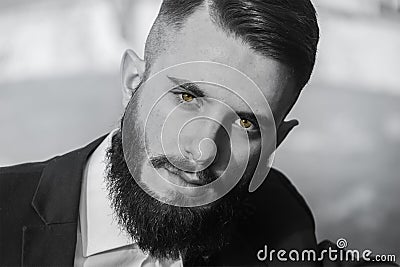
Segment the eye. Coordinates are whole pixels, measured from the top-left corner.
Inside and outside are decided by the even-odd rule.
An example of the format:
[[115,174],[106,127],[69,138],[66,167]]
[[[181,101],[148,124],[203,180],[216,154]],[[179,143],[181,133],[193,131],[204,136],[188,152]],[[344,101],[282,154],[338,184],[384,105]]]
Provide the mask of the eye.
[[186,93],[181,93],[180,95],[182,100],[186,102],[191,102],[193,101],[195,97],[193,95]]
[[249,120],[245,119],[238,119],[236,122],[238,125],[247,130],[251,130],[255,128],[254,124]]

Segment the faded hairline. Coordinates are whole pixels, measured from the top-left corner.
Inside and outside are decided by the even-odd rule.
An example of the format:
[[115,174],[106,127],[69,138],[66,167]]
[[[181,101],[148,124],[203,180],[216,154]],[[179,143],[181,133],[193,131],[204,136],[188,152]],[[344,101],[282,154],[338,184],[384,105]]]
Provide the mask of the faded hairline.
[[244,42],[253,51],[266,57],[275,59],[289,67],[295,75],[297,87],[301,90],[309,80],[315,64],[315,59],[319,37],[319,29],[314,8],[310,0],[280,0],[276,2],[269,0],[260,1],[255,0],[164,0],[161,6],[160,11],[149,33],[145,47],[146,79],[153,63],[158,56],[167,50],[185,24],[188,18],[196,12],[200,7],[206,7],[211,21],[226,34]]
[[180,16],[176,14],[167,14],[164,10],[163,4],[164,5],[166,1],[164,1],[156,18],[153,24],[146,40],[144,57],[146,65],[145,71],[144,80],[147,80],[152,65],[156,58],[161,54],[166,51],[176,37],[176,34],[183,28],[185,23],[189,17],[197,11],[200,7],[208,5],[206,0],[198,0],[196,1],[187,1],[192,3],[194,3],[187,8],[185,13],[181,13]]

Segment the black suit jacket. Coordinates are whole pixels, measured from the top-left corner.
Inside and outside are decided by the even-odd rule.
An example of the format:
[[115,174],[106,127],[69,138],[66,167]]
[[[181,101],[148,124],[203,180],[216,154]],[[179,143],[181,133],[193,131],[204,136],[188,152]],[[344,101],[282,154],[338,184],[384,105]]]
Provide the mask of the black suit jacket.
[[[68,266],[73,265],[75,248],[82,173],[88,157],[102,141],[105,137],[103,136],[85,147],[43,162],[23,164],[0,169],[0,266]],[[250,202],[253,208],[250,219],[245,222],[239,222],[236,226],[234,241],[222,250],[207,258],[200,256],[195,259],[184,259],[184,265],[223,265],[266,266],[266,262],[260,262],[257,258],[257,252],[267,244],[269,249],[276,248],[316,249],[314,218],[304,200],[287,178],[275,169],[271,169],[267,178],[259,189],[250,195]]]

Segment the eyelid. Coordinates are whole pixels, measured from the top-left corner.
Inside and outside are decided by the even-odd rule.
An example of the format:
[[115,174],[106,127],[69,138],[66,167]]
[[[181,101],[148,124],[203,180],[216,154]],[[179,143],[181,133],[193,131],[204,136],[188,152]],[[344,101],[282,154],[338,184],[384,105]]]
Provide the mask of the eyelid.
[[184,83],[178,86],[187,92],[185,93],[187,93],[193,96],[198,97],[204,97],[204,94],[199,94],[197,93],[198,89],[197,85],[196,85],[192,83]]
[[[187,90],[179,86],[177,86],[170,90],[170,91],[174,96],[174,97],[177,101],[177,103],[182,104],[188,107],[199,107],[200,104],[199,99],[199,98],[187,92]],[[187,94],[191,96],[193,99],[193,100],[188,102],[183,99],[183,94]],[[174,89],[176,89],[178,90],[174,91]],[[178,88],[182,88],[181,89],[177,89]]]
[[166,76],[175,84],[175,88],[178,87],[179,87],[186,91],[192,95],[198,97],[205,97],[205,94],[201,88],[194,82],[188,81],[189,80],[184,80],[169,76]]
[[[194,97],[195,98],[199,98],[206,97],[206,96],[196,83],[188,81],[189,80],[182,80],[171,76],[167,76],[176,86],[169,91],[176,95],[186,93]],[[260,130],[260,126],[255,115],[250,115],[246,113],[245,113],[240,112],[236,114],[238,115],[240,119],[245,119],[250,121],[256,129],[250,131]]]
[[236,120],[235,119],[234,124],[238,127],[239,127],[244,130],[248,132],[253,132],[253,133],[258,131],[259,129],[254,123],[250,121],[252,124],[253,125],[249,128],[246,128],[241,126],[240,120],[244,119],[242,118],[240,118]]
[[[200,96],[198,96],[194,93],[187,89],[188,88],[181,85],[176,86],[170,90],[173,94],[178,95],[184,94],[185,93],[190,95],[197,99],[198,98],[202,97]],[[237,116],[240,118],[237,120],[241,120],[243,119],[247,120],[251,122],[255,129],[251,129],[247,131],[252,131],[259,130],[260,128],[258,123],[256,119],[251,116],[247,115],[248,114],[237,113]],[[173,90],[178,89],[179,91],[175,91]],[[237,121],[236,119],[235,122]],[[179,89],[180,87],[180,90]]]
[[249,116],[245,114],[239,114],[241,113],[237,114],[240,119],[244,119],[249,121],[258,129],[260,128],[258,123],[257,119],[252,117],[253,116]]
[[184,94],[184,93],[194,97],[194,98],[198,98],[203,97],[198,95],[187,87],[183,85],[179,85],[177,86],[176,86],[169,91],[173,93],[174,94]]

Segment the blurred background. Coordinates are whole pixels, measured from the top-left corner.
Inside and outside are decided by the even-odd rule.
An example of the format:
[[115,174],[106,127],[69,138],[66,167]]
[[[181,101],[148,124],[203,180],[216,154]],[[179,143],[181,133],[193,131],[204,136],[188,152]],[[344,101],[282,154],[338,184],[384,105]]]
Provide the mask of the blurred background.
[[[316,68],[312,80],[304,90],[290,117],[299,119],[300,123],[277,152],[275,166],[289,176],[310,205],[316,219],[318,240],[347,238],[350,248],[369,249],[375,253],[394,254],[400,259],[400,28],[400,0],[315,0],[321,27],[321,40]],[[116,127],[122,113],[119,71],[120,59],[125,48],[133,48],[142,56],[147,34],[159,8],[160,0],[56,0],[0,0],[0,166],[47,159],[82,146]]]

